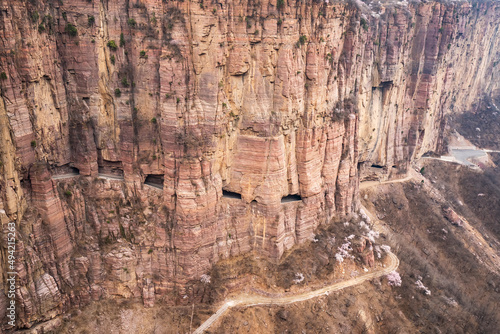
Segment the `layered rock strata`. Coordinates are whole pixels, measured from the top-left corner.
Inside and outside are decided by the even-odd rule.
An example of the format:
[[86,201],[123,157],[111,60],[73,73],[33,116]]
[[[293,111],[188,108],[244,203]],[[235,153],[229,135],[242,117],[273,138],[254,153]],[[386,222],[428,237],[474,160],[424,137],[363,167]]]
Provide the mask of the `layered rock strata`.
[[[142,298],[149,307],[157,300],[180,302],[197,298],[193,285],[219,259],[254,251],[276,261],[289,247],[312,238],[319,223],[346,216],[357,209],[359,179],[398,177],[404,174],[412,160],[429,151],[439,150],[447,113],[467,110],[479,94],[499,92],[498,76],[500,10],[498,3],[468,4],[425,3],[371,10],[367,6],[317,1],[225,1],[77,1],[65,2],[4,0],[0,5],[1,70],[0,129],[0,222],[16,221],[18,228],[18,306],[20,327],[27,327],[95,299],[117,296]],[[0,306],[8,302],[5,295],[0,293]]]

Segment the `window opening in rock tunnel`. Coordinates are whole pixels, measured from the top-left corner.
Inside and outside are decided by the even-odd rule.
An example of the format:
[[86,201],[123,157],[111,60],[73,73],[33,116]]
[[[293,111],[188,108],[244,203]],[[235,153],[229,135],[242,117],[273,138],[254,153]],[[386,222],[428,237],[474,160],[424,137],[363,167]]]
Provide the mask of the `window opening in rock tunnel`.
[[49,168],[53,176],[70,175],[79,175],[80,173],[79,169],[75,167],[70,166],[69,164],[64,164],[66,165],[56,166],[53,165],[49,167]]
[[242,199],[241,194],[229,191],[223,190],[223,197],[227,198],[238,199]]
[[376,168],[380,169],[385,168],[385,166],[374,164],[371,165],[372,168]]
[[289,195],[284,197],[281,199],[281,203],[285,203],[292,202],[300,201],[302,200],[301,196],[297,194],[292,194],[294,195]]
[[163,189],[164,179],[164,175],[152,174],[150,174],[146,176],[144,184],[149,185],[158,188]]
[[108,175],[112,176],[123,177],[124,173],[122,163],[121,161],[111,161],[99,159],[98,162],[98,173],[104,175]]

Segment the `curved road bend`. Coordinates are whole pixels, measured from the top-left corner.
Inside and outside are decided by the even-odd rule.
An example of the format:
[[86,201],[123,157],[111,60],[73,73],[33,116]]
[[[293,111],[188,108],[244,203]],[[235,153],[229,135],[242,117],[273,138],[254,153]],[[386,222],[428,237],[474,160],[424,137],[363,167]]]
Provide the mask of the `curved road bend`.
[[275,298],[255,295],[249,296],[241,296],[234,299],[228,300],[209,318],[199,327],[192,334],[201,334],[217,321],[226,311],[232,307],[245,307],[261,305],[281,305],[304,301],[323,295],[327,295],[331,292],[337,291],[349,287],[360,284],[368,280],[384,276],[397,269],[399,265],[399,260],[393,253],[389,252],[388,255],[391,263],[386,267],[370,273],[364,274],[354,278],[341,282],[335,283],[317,290],[306,292],[299,294]]

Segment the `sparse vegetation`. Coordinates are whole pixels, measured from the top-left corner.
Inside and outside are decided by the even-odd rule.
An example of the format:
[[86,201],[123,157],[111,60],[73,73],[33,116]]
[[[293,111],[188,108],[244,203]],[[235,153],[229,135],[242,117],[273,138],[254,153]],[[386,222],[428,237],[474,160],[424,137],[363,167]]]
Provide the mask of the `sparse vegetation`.
[[88,24],[89,26],[93,26],[95,23],[95,17],[93,15],[89,15],[88,18]]
[[125,87],[129,87],[130,85],[126,77],[123,77],[121,80],[122,85]]
[[136,26],[136,22],[135,19],[131,18],[130,17],[127,21],[127,24],[132,27],[135,27]]
[[117,97],[120,97],[121,95],[121,90],[118,88],[116,88],[114,94],[115,92],[115,96]]
[[200,279],[201,283],[206,284],[210,284],[211,282],[211,277],[209,275],[205,274],[201,275]]
[[402,283],[402,280],[400,275],[397,271],[393,271],[386,276],[389,285],[391,286],[400,287]]
[[2,80],[6,80],[8,78],[6,72],[1,72],[0,75],[0,79]]
[[120,35],[120,42],[119,40],[120,47],[123,47],[125,44],[124,34],[122,32]]
[[369,30],[368,29],[368,25],[367,21],[363,18],[361,18],[360,23],[360,24],[365,31]]
[[111,41],[108,41],[107,45],[111,50],[115,51],[119,48],[118,47],[115,41],[113,40],[109,40]]
[[115,56],[113,55],[111,55],[110,58],[111,63],[114,65],[115,63]]
[[31,16],[33,23],[36,23],[37,22],[39,18],[39,14],[38,11],[34,11]]
[[77,36],[78,32],[76,26],[68,22],[65,28],[65,32],[69,34],[69,35],[74,37]]
[[32,140],[31,142],[31,146],[32,148],[36,148],[37,144],[35,140]]

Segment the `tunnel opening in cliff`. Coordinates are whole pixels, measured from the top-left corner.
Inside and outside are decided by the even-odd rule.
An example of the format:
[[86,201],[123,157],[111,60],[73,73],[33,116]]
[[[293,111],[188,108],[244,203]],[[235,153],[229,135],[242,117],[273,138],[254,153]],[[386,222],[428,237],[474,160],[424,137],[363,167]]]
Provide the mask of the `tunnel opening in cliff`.
[[164,179],[164,175],[154,174],[150,174],[146,176],[144,184],[155,187],[161,189],[163,189]]
[[238,199],[242,199],[241,194],[238,193],[225,190],[223,190],[223,197],[225,198]]
[[72,175],[79,175],[80,173],[79,169],[68,164],[64,164],[66,165],[56,166],[50,166],[49,169],[51,173],[53,176]]
[[123,167],[121,161],[111,161],[102,159],[98,159],[98,173],[100,174],[109,175],[113,176],[124,177]]
[[296,194],[294,194],[286,196],[281,199],[281,203],[285,203],[301,201],[302,199],[300,195]]
[[373,168],[382,169],[386,167],[387,166],[384,166],[376,164],[372,164],[371,167]]

